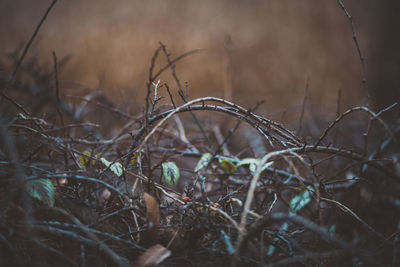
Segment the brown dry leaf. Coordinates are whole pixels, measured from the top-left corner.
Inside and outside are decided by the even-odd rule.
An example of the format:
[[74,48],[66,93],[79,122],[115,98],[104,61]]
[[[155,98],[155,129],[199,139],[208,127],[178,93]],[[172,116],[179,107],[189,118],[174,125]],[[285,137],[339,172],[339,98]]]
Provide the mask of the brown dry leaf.
[[136,260],[130,267],[137,266],[143,267],[148,266],[155,266],[159,264],[171,255],[171,251],[159,244],[157,244],[151,247]]
[[158,203],[154,197],[147,193],[144,193],[144,198],[146,206],[147,212],[147,218],[149,225],[148,224],[149,229],[156,228],[158,227],[160,219],[160,214],[159,207]]
[[160,216],[159,205],[157,201],[154,197],[147,193],[144,193],[144,198],[147,212],[146,217],[147,215],[148,228],[145,234],[144,239],[144,243],[149,245],[153,243],[154,245],[154,243],[157,238],[157,232],[160,220]]
[[99,204],[101,205],[105,204],[106,201],[111,197],[111,193],[109,189],[108,190],[107,188],[102,191],[101,191],[98,201],[99,199]]

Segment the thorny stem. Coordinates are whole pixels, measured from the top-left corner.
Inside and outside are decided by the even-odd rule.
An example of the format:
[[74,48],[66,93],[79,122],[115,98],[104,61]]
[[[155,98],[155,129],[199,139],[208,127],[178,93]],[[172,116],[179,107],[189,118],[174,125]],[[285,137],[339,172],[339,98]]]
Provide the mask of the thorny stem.
[[345,7],[345,6],[342,0],[338,0],[338,3],[340,7],[341,7],[349,21],[351,28],[353,36],[353,40],[356,48],[357,49],[357,53],[359,57],[361,65],[362,77],[362,85],[365,91],[367,99],[367,100],[368,105],[370,101],[370,94],[369,90],[367,86],[366,73],[365,63],[365,59],[362,54],[360,46],[358,40],[356,32],[354,23],[353,18]]

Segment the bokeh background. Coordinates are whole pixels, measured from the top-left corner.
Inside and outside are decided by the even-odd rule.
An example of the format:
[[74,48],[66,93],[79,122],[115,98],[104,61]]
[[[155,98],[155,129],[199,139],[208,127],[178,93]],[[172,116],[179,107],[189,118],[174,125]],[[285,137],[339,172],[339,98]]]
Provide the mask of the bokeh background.
[[[353,34],[348,20],[336,1],[252,0],[201,0],[157,0],[139,1],[117,0],[58,1],[43,26],[28,55],[36,58],[43,67],[52,68],[52,52],[55,51],[58,57],[70,57],[68,64],[59,71],[61,90],[87,88],[100,89],[116,101],[140,103],[144,96],[151,58],[160,41],[164,43],[173,57],[193,49],[202,49],[199,53],[189,56],[177,64],[177,72],[182,82],[187,82],[190,98],[210,95],[229,98],[240,104],[250,107],[263,98],[265,104],[260,108],[264,114],[281,119],[283,113],[288,120],[296,120],[301,109],[306,85],[308,80],[308,95],[307,110],[312,113],[327,113],[333,119],[336,110],[338,90],[342,89],[342,108],[363,104],[364,90],[361,84],[362,76],[360,61],[352,38]],[[398,24],[399,5],[396,1],[362,0],[343,1],[353,18],[361,51],[366,59],[367,85],[373,96],[375,106],[382,107],[399,98],[399,50]],[[6,54],[27,42],[51,1],[47,0],[1,0],[0,5],[0,57],[4,58]],[[161,78],[163,82],[167,82],[176,89],[168,70]],[[1,70],[3,76],[12,73],[11,66]],[[166,61],[160,60],[158,66],[164,65]]]

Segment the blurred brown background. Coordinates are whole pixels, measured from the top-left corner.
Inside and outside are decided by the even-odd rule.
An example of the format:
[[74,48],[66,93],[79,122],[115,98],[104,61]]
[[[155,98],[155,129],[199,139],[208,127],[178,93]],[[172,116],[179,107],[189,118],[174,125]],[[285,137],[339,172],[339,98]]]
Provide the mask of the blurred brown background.
[[[191,49],[202,49],[199,53],[189,56],[177,64],[177,72],[182,82],[188,81],[190,98],[212,95],[220,97],[231,95],[233,101],[249,107],[261,99],[265,100],[263,112],[278,118],[283,112],[297,115],[301,109],[307,78],[309,82],[309,110],[324,110],[334,117],[338,88],[342,89],[343,107],[361,104],[364,93],[361,84],[361,66],[353,40],[351,28],[348,20],[336,1],[286,0],[245,1],[235,0],[226,1],[204,0],[200,1],[166,0],[130,1],[89,0],[85,1],[70,0],[58,2],[46,21],[29,53],[29,57],[38,56],[39,63],[52,69],[52,51],[56,52],[58,57],[72,56],[68,64],[60,72],[61,88],[101,88],[108,95],[117,100],[140,102],[143,98],[151,57],[160,40],[166,45],[173,57]],[[374,93],[376,104],[382,106],[389,104],[399,97],[399,79],[398,24],[399,4],[394,1],[372,1],[351,0],[343,2],[353,17],[362,52],[366,59],[368,86]],[[0,15],[1,57],[28,40],[51,1],[47,0],[1,0],[0,5]],[[175,88],[168,71],[160,78]],[[1,71],[11,73],[12,67]]]

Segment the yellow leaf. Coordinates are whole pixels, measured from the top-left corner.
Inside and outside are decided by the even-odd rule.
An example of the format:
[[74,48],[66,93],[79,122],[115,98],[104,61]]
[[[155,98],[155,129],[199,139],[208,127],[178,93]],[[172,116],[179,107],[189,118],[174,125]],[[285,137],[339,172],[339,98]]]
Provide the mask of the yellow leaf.
[[80,161],[82,165],[85,169],[88,169],[89,167],[94,165],[95,162],[96,161],[90,158],[91,156],[91,152],[87,151],[85,151],[84,150],[83,155],[80,156]]
[[137,152],[133,152],[131,158],[129,162],[130,162],[130,164],[134,165],[136,162],[139,156],[139,152],[140,153],[138,150]]
[[235,172],[236,172],[237,168],[231,161],[224,159],[223,159],[219,161],[221,167],[226,173],[231,174]]

